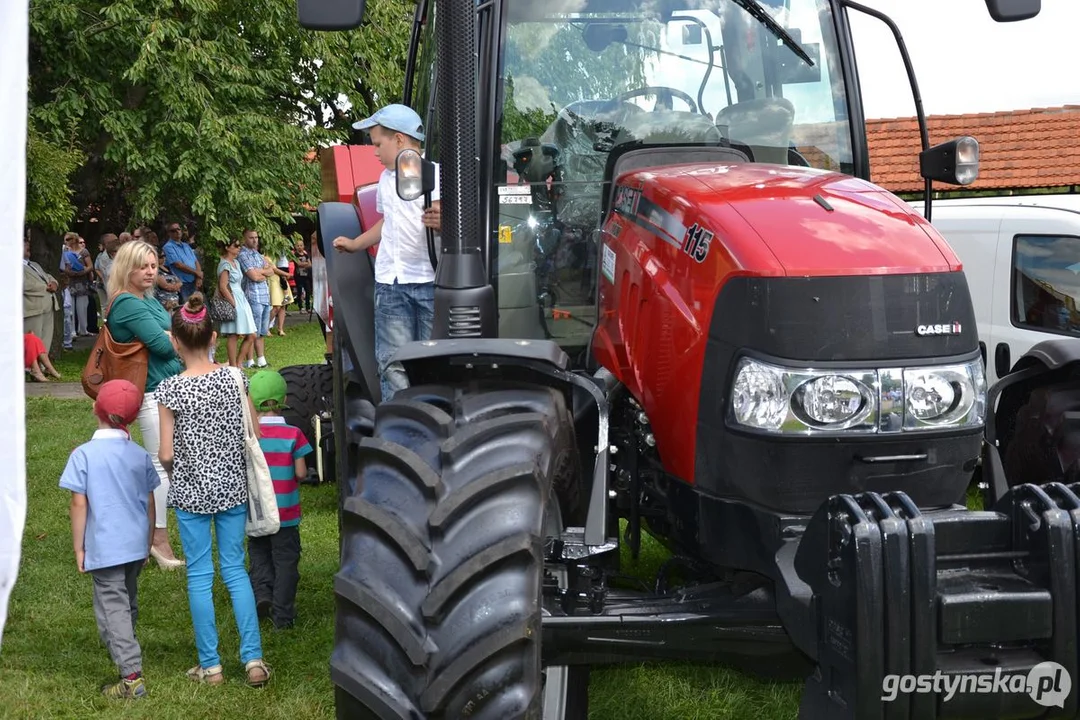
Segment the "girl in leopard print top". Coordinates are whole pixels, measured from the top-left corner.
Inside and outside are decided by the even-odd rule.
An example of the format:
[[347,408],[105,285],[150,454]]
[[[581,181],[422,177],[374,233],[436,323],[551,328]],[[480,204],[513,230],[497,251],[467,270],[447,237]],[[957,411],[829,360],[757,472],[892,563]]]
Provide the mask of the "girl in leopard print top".
[[175,510],[187,563],[188,594],[199,664],[187,672],[193,680],[219,685],[224,681],[219,653],[212,592],[214,569],[211,553],[211,526],[216,533],[221,576],[229,592],[240,637],[240,655],[246,669],[248,683],[259,687],[269,680],[270,671],[262,659],[261,637],[252,586],[245,566],[245,529],[247,506],[246,460],[243,423],[244,403],[254,417],[255,412],[247,392],[247,379],[239,369],[216,365],[209,360],[209,350],[217,340],[202,294],[197,292],[173,315],[171,339],[186,368],[181,374],[164,379],[156,390],[161,420],[159,458],[171,476],[167,504]]

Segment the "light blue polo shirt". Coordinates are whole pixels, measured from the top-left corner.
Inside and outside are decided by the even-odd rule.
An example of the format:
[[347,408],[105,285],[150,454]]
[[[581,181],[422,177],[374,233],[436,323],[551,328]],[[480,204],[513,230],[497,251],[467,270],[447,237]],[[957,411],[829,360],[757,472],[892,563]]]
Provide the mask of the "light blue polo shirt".
[[126,431],[115,429],[98,429],[89,442],[76,448],[69,458],[59,483],[60,487],[86,496],[88,507],[84,543],[84,571],[105,568],[145,559],[148,555],[149,531],[148,503],[150,494],[161,483],[150,455],[143,447],[128,438]]

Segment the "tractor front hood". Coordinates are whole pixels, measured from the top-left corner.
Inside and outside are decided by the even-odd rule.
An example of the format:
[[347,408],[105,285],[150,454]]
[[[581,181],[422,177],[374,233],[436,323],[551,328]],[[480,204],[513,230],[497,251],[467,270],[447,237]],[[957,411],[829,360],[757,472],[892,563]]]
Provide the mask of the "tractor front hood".
[[[764,243],[775,260],[776,267],[748,267],[751,272],[805,276],[921,273],[959,271],[961,263],[931,225],[892,194],[871,183],[842,174],[800,167],[743,163],[727,165],[689,165],[651,172],[653,181],[697,210],[700,219],[734,231],[725,241],[734,245],[731,249],[738,256],[740,242]],[[754,253],[759,264],[767,254]],[[735,229],[745,222],[741,233]],[[732,217],[732,210],[742,222]]]

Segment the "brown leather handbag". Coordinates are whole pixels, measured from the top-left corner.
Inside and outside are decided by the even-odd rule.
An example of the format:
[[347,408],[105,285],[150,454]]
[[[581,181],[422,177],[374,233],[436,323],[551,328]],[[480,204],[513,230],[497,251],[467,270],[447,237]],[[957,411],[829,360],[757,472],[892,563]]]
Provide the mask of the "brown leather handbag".
[[[81,380],[84,391],[90,398],[96,399],[101,386],[110,380],[121,379],[130,381],[142,394],[145,390],[148,372],[149,350],[143,342],[136,339],[126,343],[116,342],[108,328],[108,319],[102,325],[81,376]],[[106,308],[103,314],[107,317],[108,313],[116,299],[115,297]]]

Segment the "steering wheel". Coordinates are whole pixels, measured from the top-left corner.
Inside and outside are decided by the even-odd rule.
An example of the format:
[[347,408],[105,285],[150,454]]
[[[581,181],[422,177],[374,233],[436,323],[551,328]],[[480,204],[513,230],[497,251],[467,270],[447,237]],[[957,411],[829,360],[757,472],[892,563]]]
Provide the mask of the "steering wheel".
[[693,98],[687,93],[678,89],[666,86],[645,86],[622,93],[615,99],[624,102],[630,99],[646,95],[656,95],[658,103],[668,110],[673,110],[672,98],[677,97],[687,103],[694,114],[700,112]]
[[646,112],[635,105],[614,100],[585,100],[573,102],[561,109],[558,113],[552,127],[553,143],[564,151],[574,145],[574,140],[579,134],[584,135],[585,141],[592,146],[598,143],[602,145],[613,144],[614,138],[623,126],[625,115]]

